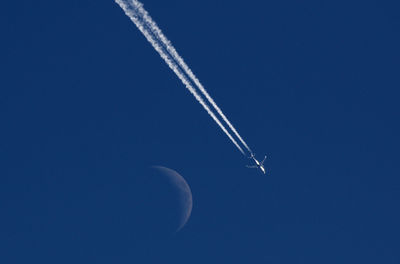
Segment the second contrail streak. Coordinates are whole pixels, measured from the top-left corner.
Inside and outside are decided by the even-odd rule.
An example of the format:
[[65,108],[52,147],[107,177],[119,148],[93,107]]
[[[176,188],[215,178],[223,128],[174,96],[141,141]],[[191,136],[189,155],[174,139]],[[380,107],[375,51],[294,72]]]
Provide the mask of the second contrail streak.
[[163,48],[157,39],[152,32],[145,23],[144,24],[140,15],[138,15],[137,8],[135,5],[132,5],[132,1],[122,0],[115,0],[116,3],[119,4],[126,14],[135,24],[138,28],[143,34],[153,47],[167,64],[174,72],[186,87],[214,120],[240,151],[244,154],[243,150],[232,136],[227,130],[224,126],[211,110],[200,95],[197,92],[185,75],[181,70],[177,64],[169,55]]
[[182,57],[178,54],[171,42],[169,41],[155,22],[150,16],[141,3],[136,0],[130,0],[130,3],[133,5],[140,16],[145,22],[151,30],[152,32],[164,46],[174,59],[189,77],[196,85],[202,93],[222,118],[237,137],[250,153],[253,152],[239,134],[235,128],[227,118],[197,78],[192,71],[184,61]]

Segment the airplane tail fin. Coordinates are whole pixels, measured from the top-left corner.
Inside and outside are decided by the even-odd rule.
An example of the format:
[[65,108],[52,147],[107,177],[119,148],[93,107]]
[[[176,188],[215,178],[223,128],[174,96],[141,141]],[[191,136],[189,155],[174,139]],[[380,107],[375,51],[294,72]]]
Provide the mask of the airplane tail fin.
[[254,153],[250,153],[250,157],[249,155],[248,158],[251,159],[255,157],[255,154]]

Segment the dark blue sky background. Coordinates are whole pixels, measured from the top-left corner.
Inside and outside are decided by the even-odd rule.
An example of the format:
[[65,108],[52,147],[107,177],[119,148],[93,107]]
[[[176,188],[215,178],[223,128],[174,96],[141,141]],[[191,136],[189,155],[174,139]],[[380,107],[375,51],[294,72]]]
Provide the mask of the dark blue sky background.
[[[247,142],[260,157],[266,152],[268,177],[246,168],[247,161],[183,86],[114,1],[73,0],[69,1],[5,1],[0,4],[0,73],[0,263],[339,263],[400,263],[400,236],[399,94],[400,46],[398,4],[394,1],[226,1],[142,0],[146,8]],[[177,170],[191,186],[194,202],[192,216],[183,230],[175,235],[145,242],[135,239],[129,223],[136,217],[133,195],[135,179],[150,166],[158,164]]]

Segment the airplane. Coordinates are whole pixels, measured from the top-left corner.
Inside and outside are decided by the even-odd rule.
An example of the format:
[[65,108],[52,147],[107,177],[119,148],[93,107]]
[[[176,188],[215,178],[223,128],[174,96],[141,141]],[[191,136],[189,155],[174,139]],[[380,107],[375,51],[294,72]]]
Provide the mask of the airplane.
[[252,166],[246,165],[247,168],[256,168],[260,169],[260,171],[264,174],[266,174],[266,171],[263,164],[266,159],[266,155],[264,158],[260,163],[257,159],[256,159],[254,154],[252,152],[251,155],[249,158],[249,159],[253,159],[253,160],[255,163],[256,164]]

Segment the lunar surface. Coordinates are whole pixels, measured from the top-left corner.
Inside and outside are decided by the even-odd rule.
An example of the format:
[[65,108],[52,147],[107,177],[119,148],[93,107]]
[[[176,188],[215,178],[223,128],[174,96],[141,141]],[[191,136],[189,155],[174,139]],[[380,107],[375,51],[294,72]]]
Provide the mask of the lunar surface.
[[136,198],[133,207],[136,217],[140,222],[135,224],[141,227],[141,232],[155,236],[162,235],[167,233],[171,234],[177,232],[183,228],[190,217],[192,209],[192,194],[189,186],[183,177],[174,170],[160,166],[153,166],[146,171],[136,186]]
[[173,189],[171,195],[177,197],[177,207],[178,211],[177,213],[178,219],[176,231],[178,231],[185,225],[189,218],[191,214],[192,208],[192,196],[191,191],[189,186],[183,177],[175,171],[171,169],[165,167],[157,166],[151,167],[155,172],[153,176],[158,177],[164,177],[167,179],[168,183]]

